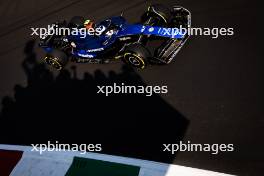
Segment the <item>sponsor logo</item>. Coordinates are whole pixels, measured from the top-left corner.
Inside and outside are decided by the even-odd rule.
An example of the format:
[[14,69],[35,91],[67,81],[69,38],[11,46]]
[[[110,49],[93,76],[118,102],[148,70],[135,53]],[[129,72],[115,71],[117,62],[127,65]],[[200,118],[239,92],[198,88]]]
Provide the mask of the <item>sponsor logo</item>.
[[94,52],[103,51],[105,49],[103,48],[95,48],[97,49],[92,49],[86,51],[88,52]]
[[149,32],[153,32],[154,30],[154,28],[152,26],[150,29],[149,27]]
[[121,41],[123,41],[131,39],[131,37],[123,37],[118,39]]
[[93,58],[95,56],[88,54],[84,54],[78,53],[78,56],[89,58]]
[[142,26],[141,32],[144,32],[146,27],[144,26]]

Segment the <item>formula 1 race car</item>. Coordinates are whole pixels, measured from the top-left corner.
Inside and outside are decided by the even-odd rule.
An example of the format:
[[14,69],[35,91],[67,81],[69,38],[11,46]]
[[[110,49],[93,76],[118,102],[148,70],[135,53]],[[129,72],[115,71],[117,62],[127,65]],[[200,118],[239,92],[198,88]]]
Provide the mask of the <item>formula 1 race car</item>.
[[75,29],[94,29],[96,35],[89,35],[82,37],[77,31],[76,35],[70,34],[61,34],[45,35],[40,38],[39,46],[43,48],[47,53],[45,57],[46,63],[59,70],[61,70],[70,60],[78,63],[82,63],[86,62],[91,63],[108,63],[117,60],[121,60],[130,65],[142,69],[149,64],[169,64],[173,59],[186,41],[189,36],[187,32],[182,32],[179,28],[188,29],[191,25],[191,13],[186,9],[179,6],[173,6],[171,9],[159,4],[149,6],[147,11],[141,16],[141,23],[129,24],[122,15],[116,17],[112,17],[94,24],[91,20],[86,20],[82,17],[78,16],[73,17],[68,24],[65,20],[62,22],[55,22],[56,26],[64,28]]

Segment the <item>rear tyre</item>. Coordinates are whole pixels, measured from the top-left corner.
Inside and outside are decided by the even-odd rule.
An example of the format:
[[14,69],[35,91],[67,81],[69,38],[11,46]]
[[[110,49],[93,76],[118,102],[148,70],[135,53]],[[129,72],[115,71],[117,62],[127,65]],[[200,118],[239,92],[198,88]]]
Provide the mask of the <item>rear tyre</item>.
[[148,63],[148,60],[147,60],[150,56],[150,54],[148,50],[142,45],[138,43],[134,43],[136,44],[132,44],[126,47],[123,57],[123,61],[128,64],[136,68],[144,69]]
[[48,53],[44,59],[47,64],[58,70],[60,70],[67,64],[69,60],[66,54],[63,52],[59,50],[54,49],[51,53]]

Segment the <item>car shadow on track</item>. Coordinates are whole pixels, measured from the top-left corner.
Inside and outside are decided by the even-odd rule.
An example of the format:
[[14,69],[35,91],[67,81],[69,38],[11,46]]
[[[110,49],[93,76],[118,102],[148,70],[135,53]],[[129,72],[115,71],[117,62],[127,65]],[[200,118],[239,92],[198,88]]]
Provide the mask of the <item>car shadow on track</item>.
[[147,86],[138,74],[130,68],[124,66],[121,73],[110,71],[108,75],[98,70],[92,74],[88,72],[84,74],[82,80],[76,77],[76,68],[74,67],[70,70],[62,70],[56,77],[52,72],[47,69],[45,64],[38,63],[33,49],[36,41],[29,41],[24,49],[26,57],[22,64],[28,83],[26,87],[16,84],[14,88],[15,92],[13,98],[7,96],[2,99],[2,110],[0,120],[0,143],[29,145],[42,143],[47,144],[47,141],[72,144],[76,143],[80,144],[101,143],[103,149],[102,153],[132,157],[171,163],[176,156],[163,152],[163,144],[168,143],[176,143],[183,138],[188,125],[188,120],[167,103],[158,95],[154,95],[149,97],[144,94],[117,94],[106,97],[104,94],[97,94],[97,85],[113,85],[113,83],[129,85],[140,85]]

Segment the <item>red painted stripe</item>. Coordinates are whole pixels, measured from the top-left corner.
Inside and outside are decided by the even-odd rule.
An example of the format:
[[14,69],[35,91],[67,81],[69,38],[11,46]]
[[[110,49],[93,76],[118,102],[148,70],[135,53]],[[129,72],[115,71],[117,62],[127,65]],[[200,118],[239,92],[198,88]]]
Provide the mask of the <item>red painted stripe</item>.
[[13,169],[21,158],[23,153],[22,151],[16,151],[4,150],[0,150],[0,176],[9,176]]

